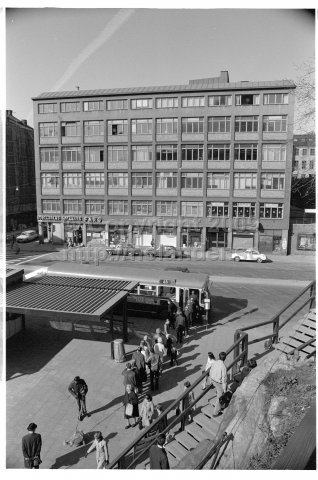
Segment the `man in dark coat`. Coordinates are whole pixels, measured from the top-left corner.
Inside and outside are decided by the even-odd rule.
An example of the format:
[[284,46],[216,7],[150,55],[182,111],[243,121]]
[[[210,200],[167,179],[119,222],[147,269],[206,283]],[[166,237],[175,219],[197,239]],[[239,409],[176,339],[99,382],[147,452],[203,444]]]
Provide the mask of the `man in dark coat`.
[[181,309],[178,309],[176,319],[175,326],[177,334],[177,339],[178,343],[182,344],[182,339],[185,328],[185,318],[183,314]]
[[166,451],[165,450],[164,446],[166,439],[165,435],[161,433],[158,437],[157,441],[157,445],[153,445],[150,449],[149,453],[150,455],[150,469],[170,469]]
[[25,468],[30,469],[38,469],[41,462],[40,455],[42,443],[41,435],[35,432],[37,425],[34,423],[30,423],[27,429],[29,433],[22,438],[22,450],[24,458],[24,464]]
[[126,393],[126,387],[127,385],[131,385],[133,389],[133,390],[138,389],[138,381],[136,373],[133,369],[132,371],[132,367],[131,363],[127,363],[126,366],[125,370],[122,373],[123,377],[124,375],[124,380],[123,382],[125,390]]
[[88,391],[88,388],[86,383],[84,379],[82,379],[78,376],[76,376],[69,386],[68,390],[71,394],[77,401],[77,403],[79,411],[78,419],[81,420],[87,415],[89,418],[90,414],[87,412],[86,405],[86,395]]
[[145,382],[147,379],[145,357],[141,352],[142,352],[142,348],[138,347],[136,352],[133,353],[132,358],[135,362],[136,369],[138,374],[139,375],[142,382]]

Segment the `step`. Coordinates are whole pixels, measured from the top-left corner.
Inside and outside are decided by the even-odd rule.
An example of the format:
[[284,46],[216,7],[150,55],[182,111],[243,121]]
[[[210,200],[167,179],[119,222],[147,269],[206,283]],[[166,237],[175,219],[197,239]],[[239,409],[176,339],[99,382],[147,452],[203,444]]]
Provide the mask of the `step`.
[[207,416],[202,413],[198,414],[200,415],[195,416],[193,420],[196,423],[209,432],[212,436],[213,437],[215,436],[218,430],[219,424],[215,421],[221,417],[213,418],[213,420],[209,419]]
[[286,345],[290,347],[292,348],[290,349],[297,348],[302,351],[309,354],[316,350],[316,346],[315,344],[307,345],[307,346],[302,348],[301,346],[301,342],[299,342],[296,340],[290,338],[283,342]]
[[293,338],[301,342],[305,342],[304,343],[313,339],[315,336],[314,332],[313,331],[312,335],[307,335],[304,333],[297,331],[291,335],[291,338]]
[[311,311],[307,314],[307,318],[316,322],[316,313],[315,313]]
[[176,467],[179,463],[179,460],[177,459],[167,451],[167,455],[170,469],[172,469]]
[[187,431],[184,431],[179,433],[175,436],[175,440],[176,440],[184,447],[188,450],[190,450],[196,447],[197,447],[198,443],[192,436],[187,433]]
[[310,320],[312,319],[305,318],[297,328],[299,329],[299,327],[303,325],[311,328],[314,330],[316,330],[316,321]]
[[166,451],[170,453],[172,455],[179,461],[188,453],[188,450],[186,449],[179,443],[175,440],[174,440],[166,445],[165,446]]
[[211,405],[207,405],[201,408],[201,413],[203,413],[211,419],[213,414],[215,403],[216,402],[211,403]]
[[190,425],[185,426],[185,430],[191,435],[199,442],[204,441],[202,440],[214,438],[214,434],[212,437],[211,433],[206,430],[202,427],[195,423],[188,424]]
[[300,331],[298,332],[303,333],[311,336],[315,336],[316,332],[316,329],[314,329],[308,326],[302,324],[296,328],[296,331]]

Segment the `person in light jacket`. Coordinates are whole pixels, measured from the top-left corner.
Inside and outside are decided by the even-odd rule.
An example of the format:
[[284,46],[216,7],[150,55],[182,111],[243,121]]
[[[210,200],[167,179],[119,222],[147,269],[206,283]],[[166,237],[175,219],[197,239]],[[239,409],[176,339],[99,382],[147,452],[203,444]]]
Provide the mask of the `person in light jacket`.
[[142,403],[141,406],[140,410],[140,414],[142,425],[143,428],[147,427],[152,423],[155,409],[152,399],[152,397],[150,394],[146,394],[145,398]]
[[94,440],[92,444],[85,454],[85,458],[87,458],[88,454],[95,449],[96,449],[96,455],[97,469],[104,469],[109,463],[109,456],[108,451],[107,444],[100,431],[94,434]]

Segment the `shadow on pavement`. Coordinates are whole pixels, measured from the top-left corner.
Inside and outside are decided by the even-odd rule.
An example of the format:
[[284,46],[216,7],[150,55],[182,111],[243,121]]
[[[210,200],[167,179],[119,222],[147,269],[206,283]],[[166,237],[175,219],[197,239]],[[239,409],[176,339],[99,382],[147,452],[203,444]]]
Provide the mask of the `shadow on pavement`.
[[213,319],[213,323],[217,322],[222,319],[247,307],[248,305],[248,299],[232,298],[220,296],[213,296],[213,315],[212,313]]

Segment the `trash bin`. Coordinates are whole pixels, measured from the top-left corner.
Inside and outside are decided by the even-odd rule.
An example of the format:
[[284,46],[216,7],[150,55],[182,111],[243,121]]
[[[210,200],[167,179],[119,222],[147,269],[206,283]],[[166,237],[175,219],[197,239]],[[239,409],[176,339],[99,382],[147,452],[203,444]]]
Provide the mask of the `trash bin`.
[[124,343],[123,339],[118,339],[114,340],[114,358],[116,362],[121,363],[119,362],[124,362],[126,359],[125,351],[124,347]]

